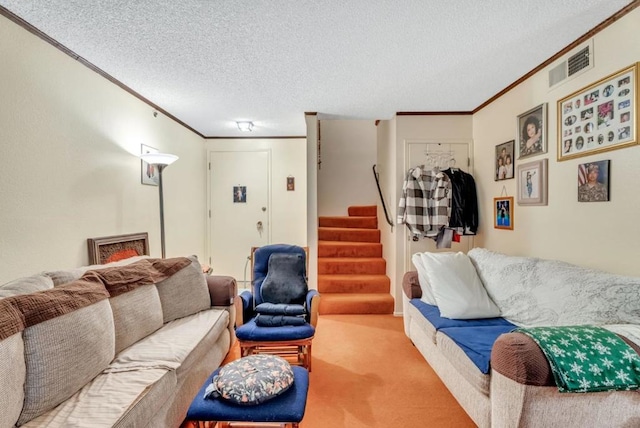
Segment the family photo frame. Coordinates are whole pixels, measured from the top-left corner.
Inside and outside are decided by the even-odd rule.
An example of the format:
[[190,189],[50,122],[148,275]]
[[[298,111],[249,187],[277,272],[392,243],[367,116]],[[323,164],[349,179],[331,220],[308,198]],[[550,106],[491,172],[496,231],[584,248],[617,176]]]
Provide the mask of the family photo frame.
[[547,153],[547,104],[544,103],[518,116],[517,117],[517,134],[518,159],[526,158],[542,154]]
[[513,230],[514,218],[514,209],[513,197],[499,197],[494,199],[494,228],[498,229],[502,229]]
[[495,160],[496,159],[494,180],[497,181],[508,179],[514,179],[515,152],[514,154],[515,146],[515,139],[501,144],[497,145],[496,146]]
[[635,64],[605,77],[557,101],[558,127],[558,135],[557,160],[561,161],[612,150],[638,144],[637,137],[638,120],[637,107],[637,88],[639,84],[638,70],[640,63]]
[[547,197],[548,185],[547,180],[548,160],[547,158],[526,163],[520,163],[517,168],[518,191],[517,198],[518,205],[547,205]]

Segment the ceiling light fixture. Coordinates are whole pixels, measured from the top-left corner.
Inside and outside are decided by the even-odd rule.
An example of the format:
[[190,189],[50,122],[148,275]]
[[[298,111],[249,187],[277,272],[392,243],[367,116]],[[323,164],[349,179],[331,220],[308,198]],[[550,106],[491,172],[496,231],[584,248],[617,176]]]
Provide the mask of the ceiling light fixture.
[[249,121],[244,121],[242,122],[238,121],[240,122],[236,122],[239,130],[242,131],[247,132],[252,131],[252,129],[254,125],[253,123]]

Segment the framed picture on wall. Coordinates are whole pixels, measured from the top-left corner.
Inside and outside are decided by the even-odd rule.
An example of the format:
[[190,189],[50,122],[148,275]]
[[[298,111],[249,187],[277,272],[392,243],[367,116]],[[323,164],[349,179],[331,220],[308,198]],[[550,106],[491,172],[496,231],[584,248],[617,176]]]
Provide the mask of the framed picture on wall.
[[515,139],[498,145],[496,147],[495,160],[496,158],[495,173],[494,180],[497,181],[514,178],[514,151]]
[[540,160],[518,165],[517,169],[518,183],[518,205],[547,205],[547,173],[548,159],[545,158]]
[[560,161],[630,146],[638,143],[636,134],[638,125],[637,104],[638,71],[640,62],[614,73],[559,100],[557,106],[558,116],[557,159]]
[[609,184],[610,164],[610,160],[602,160],[578,165],[578,202],[601,202],[610,200]]
[[547,126],[546,122],[547,116],[547,104],[544,103],[522,114],[517,117],[517,133],[518,159],[526,158],[540,154],[547,153],[547,135],[546,130]]
[[513,230],[514,218],[514,208],[513,197],[499,197],[494,199],[494,228],[498,229],[502,229]]

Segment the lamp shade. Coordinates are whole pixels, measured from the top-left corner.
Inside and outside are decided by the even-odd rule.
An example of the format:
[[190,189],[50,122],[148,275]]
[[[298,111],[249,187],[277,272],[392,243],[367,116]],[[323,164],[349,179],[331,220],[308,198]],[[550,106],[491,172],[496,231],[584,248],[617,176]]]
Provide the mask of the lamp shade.
[[140,155],[141,159],[149,164],[156,165],[169,165],[178,160],[178,156],[170,154],[162,153],[148,153]]

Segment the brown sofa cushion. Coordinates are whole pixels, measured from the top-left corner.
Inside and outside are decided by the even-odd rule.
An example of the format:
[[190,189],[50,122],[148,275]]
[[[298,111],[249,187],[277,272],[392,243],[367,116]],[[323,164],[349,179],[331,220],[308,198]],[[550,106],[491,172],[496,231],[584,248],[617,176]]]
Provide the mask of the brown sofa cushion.
[[403,290],[405,294],[409,299],[418,298],[422,298],[422,291],[420,287],[418,275],[417,271],[409,271],[404,274],[402,284]]
[[[541,349],[532,338],[524,334],[514,332],[503,334],[498,337],[492,348],[491,357],[491,369],[521,384],[537,386],[556,386],[549,363]],[[634,350],[640,354],[640,348],[634,343],[622,336],[620,336],[623,340],[631,346]]]

